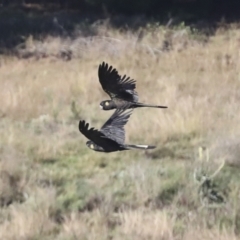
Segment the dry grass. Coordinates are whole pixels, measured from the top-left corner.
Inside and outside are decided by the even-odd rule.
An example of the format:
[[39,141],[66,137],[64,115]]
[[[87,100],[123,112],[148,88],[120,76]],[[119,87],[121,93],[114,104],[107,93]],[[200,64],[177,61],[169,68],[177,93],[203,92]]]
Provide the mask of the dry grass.
[[[2,56],[0,60],[1,107],[0,112],[0,165],[1,169],[0,188],[1,199],[0,220],[0,239],[170,239],[240,239],[239,174],[227,165],[239,166],[240,162],[237,137],[240,130],[239,99],[240,78],[239,47],[240,31],[232,26],[227,30],[219,29],[214,36],[205,39],[197,34],[191,34],[187,28],[170,30],[162,27],[144,29],[141,40],[137,33],[119,31],[103,25],[94,27],[98,36],[86,38],[80,36],[73,41],[50,37],[41,42],[28,37],[25,51],[46,53],[50,57],[43,59],[30,58],[26,60]],[[98,129],[112,112],[102,112],[98,106],[100,101],[108,98],[99,85],[97,74],[97,67],[103,60],[117,68],[121,74],[126,74],[137,80],[137,88],[141,102],[166,105],[170,108],[165,110],[149,109],[139,109],[135,111],[126,127],[126,143],[156,144],[158,149],[148,152],[136,151],[107,154],[102,154],[90,151],[85,145],[86,140],[78,131],[79,118],[84,119]],[[194,169],[198,166],[194,154],[200,145],[204,145],[212,150],[209,164],[214,170],[219,164],[220,159],[224,158],[227,164],[219,175],[216,183],[229,189],[229,196],[225,205],[216,209],[206,209],[202,207],[193,178]],[[64,61],[56,57],[61,51],[72,52],[71,61]],[[163,41],[169,42],[170,50],[163,49]],[[71,107],[74,101],[76,108]]]

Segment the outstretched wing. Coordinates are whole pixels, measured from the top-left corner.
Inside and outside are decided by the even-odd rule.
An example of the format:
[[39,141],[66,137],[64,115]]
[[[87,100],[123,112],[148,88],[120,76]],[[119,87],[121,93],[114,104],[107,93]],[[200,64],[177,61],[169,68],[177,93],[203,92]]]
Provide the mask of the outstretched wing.
[[136,87],[136,81],[125,75],[122,77],[119,75],[117,70],[111,66],[108,66],[108,64],[104,62],[103,63],[99,65],[98,73],[99,81],[102,86],[103,90],[109,95],[111,99],[117,98],[125,100],[125,101],[138,102],[138,95],[136,91],[134,90]]
[[103,146],[110,141],[113,141],[110,139],[107,138],[104,133],[100,131],[93,128],[88,129],[89,125],[89,123],[87,123],[83,120],[79,122],[79,131],[87,138],[92,141],[99,146]]
[[102,127],[100,131],[107,137],[119,143],[120,144],[124,144],[125,138],[125,134],[124,125],[128,122],[129,118],[133,111],[133,109],[127,110],[127,104],[126,107],[122,109],[116,109],[114,113],[113,114]]

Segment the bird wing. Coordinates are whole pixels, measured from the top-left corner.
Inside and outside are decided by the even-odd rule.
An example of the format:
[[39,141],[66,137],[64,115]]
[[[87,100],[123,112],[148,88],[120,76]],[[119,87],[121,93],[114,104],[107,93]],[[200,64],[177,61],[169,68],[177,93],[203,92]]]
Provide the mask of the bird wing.
[[128,122],[129,118],[133,111],[133,109],[127,110],[128,106],[129,105],[125,105],[124,108],[120,109],[116,109],[114,113],[113,114],[102,127],[100,131],[107,137],[119,143],[120,144],[124,144],[125,138],[125,134],[124,125]]
[[99,146],[103,146],[112,142],[113,140],[108,138],[104,133],[96,129],[92,128],[88,129],[89,125],[89,123],[87,123],[83,120],[80,120],[79,125],[79,131],[87,138],[92,141]]
[[103,63],[99,65],[98,72],[99,81],[102,86],[103,90],[109,95],[111,99],[117,98],[132,102],[138,102],[138,93],[134,90],[136,87],[136,80],[130,78],[125,75],[122,77],[119,75],[117,70],[111,66],[108,66],[108,64],[104,62]]

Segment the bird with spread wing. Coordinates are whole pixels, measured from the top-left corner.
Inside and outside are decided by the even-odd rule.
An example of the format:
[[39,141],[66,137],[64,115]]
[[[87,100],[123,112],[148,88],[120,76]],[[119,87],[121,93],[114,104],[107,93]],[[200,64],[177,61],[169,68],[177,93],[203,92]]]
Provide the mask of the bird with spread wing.
[[121,77],[116,69],[104,62],[103,63],[99,65],[98,72],[99,81],[104,91],[110,96],[111,100],[107,100],[103,101],[100,103],[100,107],[104,110],[110,110],[118,108],[122,108],[127,102],[129,107],[130,108],[148,107],[159,108],[167,108],[167,106],[162,106],[152,105],[141,103],[138,102],[138,94],[135,89],[136,87],[136,80],[130,78],[125,75]]
[[89,128],[89,123],[87,123],[83,120],[80,120],[79,125],[79,130],[84,136],[90,140],[85,143],[91,149],[96,151],[109,153],[110,152],[120,151],[134,149],[154,149],[156,146],[142,145],[129,145],[125,144],[125,134],[124,125],[128,122],[129,118],[132,113],[132,109],[128,110],[128,105],[124,105],[122,109],[116,109],[115,111],[102,127],[99,131],[93,128]]

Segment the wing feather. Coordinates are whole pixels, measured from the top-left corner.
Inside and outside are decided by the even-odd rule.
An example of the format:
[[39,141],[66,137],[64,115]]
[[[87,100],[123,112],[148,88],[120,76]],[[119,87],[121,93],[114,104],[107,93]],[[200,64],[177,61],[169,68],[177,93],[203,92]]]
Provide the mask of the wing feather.
[[130,78],[125,75],[122,77],[119,75],[117,70],[111,66],[110,67],[107,63],[103,62],[103,63],[99,65],[98,72],[99,81],[104,91],[109,95],[111,99],[117,98],[122,99],[127,101],[136,102],[138,101],[138,95],[136,91],[135,92],[136,84],[136,80]]
[[102,127],[100,131],[107,137],[119,143],[120,144],[124,144],[125,138],[125,132],[124,127],[127,122],[128,122],[129,118],[133,111],[133,109],[127,110],[127,105],[126,108],[120,109],[116,109],[114,113],[113,114]]
[[88,129],[89,125],[89,123],[87,123],[83,120],[82,119],[79,123],[79,131],[87,138],[92,141],[99,146],[105,146],[103,145],[108,144],[113,140],[111,139],[110,139],[102,132],[96,129],[92,128]]

